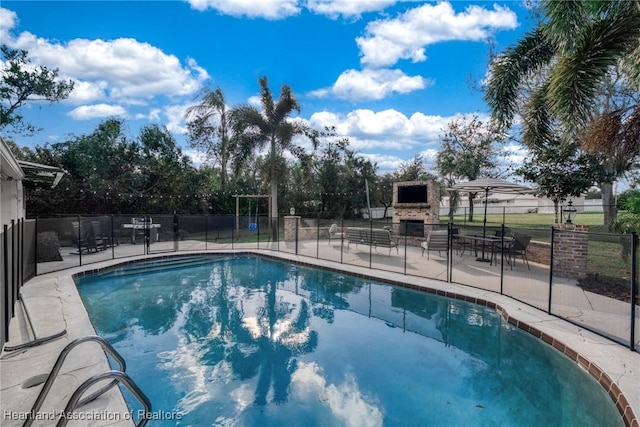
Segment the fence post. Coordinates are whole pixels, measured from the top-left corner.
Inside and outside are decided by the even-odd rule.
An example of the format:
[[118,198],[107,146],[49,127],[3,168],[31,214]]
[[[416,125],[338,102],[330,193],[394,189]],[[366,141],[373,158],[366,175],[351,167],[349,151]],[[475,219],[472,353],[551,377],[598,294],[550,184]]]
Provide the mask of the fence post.
[[[78,222],[78,237],[77,235],[78,241],[78,247],[79,265],[82,266],[82,247],[81,243],[82,233],[81,234],[82,227],[81,216],[79,215],[77,216]],[[88,249],[88,241],[84,243],[86,243]]]
[[632,234],[632,249],[631,258],[632,262],[631,267],[631,294],[630,292],[631,300],[631,311],[630,322],[631,320],[630,329],[630,350],[635,351],[635,323],[636,321],[635,310],[637,295],[637,273],[636,269],[637,261],[637,245],[638,237],[635,231]]
[[204,214],[205,220],[205,250],[208,250],[208,232],[209,218],[209,214]]
[[37,240],[38,232],[38,218],[37,215],[35,219],[34,234],[33,240],[34,242],[34,255],[33,259],[34,263],[34,277],[39,275],[38,274],[38,261],[37,257],[38,249],[38,238]]
[[11,316],[10,315],[11,308],[10,304],[12,304],[9,297],[9,288],[8,261],[8,224],[3,224],[3,258],[2,262],[3,266],[3,279],[4,285],[2,290],[4,298],[4,330],[2,331],[4,339],[3,342],[9,341],[9,325]]
[[548,302],[548,306],[547,313],[551,315],[552,295],[553,273],[554,257],[554,245],[555,229],[552,225],[551,229],[550,250],[550,257],[549,280],[549,287]]
[[[11,273],[12,278],[11,280],[12,290],[14,297],[14,301],[19,299],[18,291],[17,272],[17,261],[16,257],[18,246],[16,236],[16,223],[13,218],[11,221],[12,249],[11,247],[12,252]],[[12,307],[12,317],[15,316],[15,302]]]
[[340,227],[341,233],[341,237],[340,256],[340,262],[342,265],[343,261],[344,241],[345,233],[344,222],[344,218],[341,218],[341,229]]
[[501,257],[500,264],[500,294],[503,295],[504,275],[504,251],[505,247],[504,242],[505,233],[504,208],[503,209],[503,222],[501,226],[501,237],[500,241],[501,245],[501,249],[500,253]]
[[112,252],[112,259],[115,259],[115,238],[114,223],[114,219],[113,215],[109,215],[111,232],[110,237],[110,241]]
[[[176,253],[179,249],[179,234],[180,236],[179,229],[179,218],[177,214],[174,214],[173,222],[174,242],[174,250]],[[149,234],[151,232],[150,227],[148,230]],[[149,244],[148,247],[149,249]]]
[[295,254],[298,255],[298,243],[299,237],[299,220],[301,219],[300,217],[296,217],[295,220]]
[[449,221],[447,226],[448,232],[447,255],[447,283],[451,282],[452,271],[453,259],[453,236],[452,234],[453,224]]
[[317,220],[317,231],[316,250],[316,258],[319,259],[319,255],[320,239],[320,211],[318,211]]
[[22,277],[23,275],[23,251],[24,249],[22,231],[23,223],[24,219],[18,219],[17,228],[18,226],[17,233],[18,250],[17,255],[18,255],[17,264],[17,288],[18,290],[22,287],[23,283]]

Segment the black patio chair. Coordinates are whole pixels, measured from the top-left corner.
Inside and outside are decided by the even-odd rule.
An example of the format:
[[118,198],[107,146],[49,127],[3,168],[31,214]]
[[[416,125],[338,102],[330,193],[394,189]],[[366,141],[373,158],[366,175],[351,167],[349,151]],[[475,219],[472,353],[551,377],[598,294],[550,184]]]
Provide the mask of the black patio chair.
[[451,228],[451,236],[452,244],[456,249],[456,253],[461,256],[465,253],[467,247],[470,247],[471,242],[463,236],[459,234],[459,228]]
[[508,247],[508,258],[512,270],[515,263],[515,257],[518,256],[522,257],[523,261],[527,266],[530,271],[530,268],[527,256],[527,248],[531,240],[531,236],[519,233],[514,233],[512,241]]

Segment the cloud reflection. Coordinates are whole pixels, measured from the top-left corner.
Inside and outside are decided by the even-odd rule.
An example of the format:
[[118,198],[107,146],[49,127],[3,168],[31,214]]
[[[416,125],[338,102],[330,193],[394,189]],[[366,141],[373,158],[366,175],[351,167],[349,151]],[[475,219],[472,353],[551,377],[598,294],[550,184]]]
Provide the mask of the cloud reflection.
[[364,395],[359,388],[353,375],[347,373],[344,382],[340,384],[327,384],[327,380],[321,375],[321,368],[315,363],[308,363],[298,362],[298,368],[292,376],[291,393],[300,401],[317,401],[321,405],[325,405],[329,407],[336,420],[345,426],[370,427],[382,426],[384,419],[383,413],[373,398]]

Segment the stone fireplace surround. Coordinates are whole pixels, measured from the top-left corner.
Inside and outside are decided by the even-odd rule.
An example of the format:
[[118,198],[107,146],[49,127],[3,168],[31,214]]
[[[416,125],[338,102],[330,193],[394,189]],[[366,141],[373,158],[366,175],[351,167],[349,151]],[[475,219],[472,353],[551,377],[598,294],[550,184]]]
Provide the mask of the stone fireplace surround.
[[[414,233],[408,233],[417,240],[423,240],[431,229],[437,229],[440,223],[439,218],[440,190],[439,185],[433,181],[428,180],[418,181],[395,182],[393,185],[393,200],[392,205],[393,209],[392,228],[393,233],[398,236],[405,236],[405,222],[409,222],[409,227],[419,221],[425,226],[421,236]],[[398,203],[398,187],[421,186],[426,186],[427,192],[427,198],[426,203]]]

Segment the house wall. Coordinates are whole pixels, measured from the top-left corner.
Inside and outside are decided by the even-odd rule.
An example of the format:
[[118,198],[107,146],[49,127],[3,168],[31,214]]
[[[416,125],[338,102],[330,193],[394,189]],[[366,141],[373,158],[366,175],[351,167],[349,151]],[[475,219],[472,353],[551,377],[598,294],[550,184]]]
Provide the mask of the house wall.
[[24,174],[17,161],[4,141],[0,137],[0,174],[1,178],[0,183],[0,226],[7,224],[11,224],[11,220],[23,219],[25,215],[24,194],[22,182]]
[[[500,214],[504,212],[505,214],[534,212],[543,213],[554,213],[554,206],[552,201],[546,198],[526,195],[489,194],[488,214],[496,213]],[[603,212],[602,199],[588,200],[582,197],[572,198],[573,206],[577,209],[578,213],[585,212]],[[449,198],[445,196],[440,203],[440,216],[448,216],[449,210]],[[469,207],[467,196],[462,196],[460,200],[456,214],[463,214]],[[484,198],[479,198],[475,200],[474,209],[474,213],[484,213]]]

